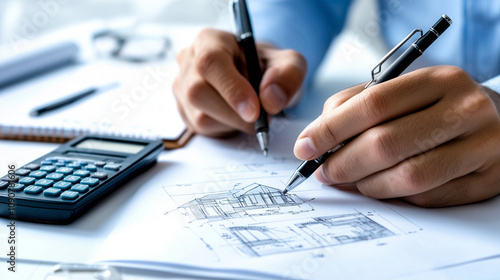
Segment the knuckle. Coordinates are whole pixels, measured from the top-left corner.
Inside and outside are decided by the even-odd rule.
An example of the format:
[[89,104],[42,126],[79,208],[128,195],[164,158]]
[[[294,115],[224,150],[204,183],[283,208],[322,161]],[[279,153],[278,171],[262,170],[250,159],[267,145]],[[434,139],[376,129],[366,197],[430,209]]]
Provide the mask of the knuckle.
[[463,85],[465,81],[472,80],[469,76],[464,70],[459,67],[450,65],[440,66],[436,67],[437,70],[432,73],[437,82],[446,82],[441,84],[447,86],[452,85]]
[[426,175],[424,169],[419,166],[412,160],[407,160],[409,161],[404,162],[399,170],[399,184],[410,193],[417,194],[415,193],[420,193],[422,189],[426,186],[427,182],[426,177],[427,179],[427,173]]
[[374,128],[370,129],[366,132],[368,135],[370,144],[372,148],[373,155],[376,160],[380,162],[391,162],[399,156],[399,150],[393,135],[383,128],[379,127]]
[[348,183],[352,181],[351,178],[350,174],[345,167],[346,166],[339,164],[336,160],[328,165],[327,166],[327,171],[329,171],[322,174],[330,181],[338,183]]
[[205,49],[198,52],[195,57],[195,67],[198,73],[202,74],[202,75],[206,76],[206,74],[213,70],[213,68],[216,63],[216,62],[220,60],[223,54],[222,50],[216,49]]
[[213,123],[213,120],[207,115],[202,112],[197,112],[193,117],[191,120],[191,123],[195,130],[195,132],[203,135],[207,135],[211,133],[211,132],[210,128]]
[[414,205],[425,208],[429,208],[434,207],[436,206],[435,197],[430,195],[426,193],[421,193],[423,194],[418,194],[407,197],[404,200]]
[[370,88],[360,95],[361,101],[360,107],[361,112],[364,112],[365,118],[378,122],[382,121],[385,117],[390,108],[390,101],[385,98],[383,93],[373,88]]
[[202,96],[204,91],[207,86],[205,82],[201,80],[197,80],[190,82],[187,88],[186,93],[186,100],[191,104],[195,106],[196,106],[201,103]]

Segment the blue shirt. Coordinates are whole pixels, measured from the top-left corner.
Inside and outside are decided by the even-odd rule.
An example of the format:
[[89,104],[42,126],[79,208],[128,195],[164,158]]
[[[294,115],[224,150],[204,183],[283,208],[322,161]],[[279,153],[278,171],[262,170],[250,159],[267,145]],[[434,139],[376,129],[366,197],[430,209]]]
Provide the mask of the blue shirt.
[[[421,28],[425,33],[437,20],[442,14],[446,14],[453,20],[453,24],[445,33],[446,39],[438,40],[411,67],[416,68],[438,65],[455,65],[466,71],[471,77],[500,93],[500,1],[487,0],[378,0],[379,16],[377,22],[367,22],[363,31],[372,36],[382,36],[389,50],[396,45],[415,28]],[[308,80],[314,75],[332,41],[343,29],[347,14],[352,1],[348,0],[248,0],[248,3],[257,40],[270,42],[281,48],[289,48],[297,50],[307,58],[309,69]]]

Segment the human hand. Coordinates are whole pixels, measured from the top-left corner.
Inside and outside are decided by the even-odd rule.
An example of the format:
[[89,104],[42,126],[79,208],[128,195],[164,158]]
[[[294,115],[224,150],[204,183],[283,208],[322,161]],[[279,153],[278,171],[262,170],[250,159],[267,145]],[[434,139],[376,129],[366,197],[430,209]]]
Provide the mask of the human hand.
[[269,114],[277,114],[287,106],[295,96],[299,89],[306,74],[307,65],[305,59],[295,51],[289,50],[279,50],[267,44],[258,44],[257,47],[263,70],[263,74],[258,97],[246,77],[246,69],[244,56],[233,34],[211,29],[205,29],[199,33],[193,44],[180,52],[177,56],[180,71],[173,84],[173,89],[179,111],[187,126],[194,132],[210,136],[223,136],[235,131],[243,131],[251,134],[255,132],[253,124],[258,118],[260,111],[260,103]]
[[487,93],[499,95],[476,83],[461,69],[451,66],[437,66],[414,71],[364,90],[363,85],[347,89],[330,97],[325,104],[322,115],[308,126],[299,136],[294,149],[295,155],[304,161],[317,158],[333,147],[351,137],[360,134],[351,142],[331,156],[315,173],[318,180],[328,185],[349,184],[355,185],[362,194],[379,199],[400,197],[413,204],[425,207],[441,207],[475,202],[492,197],[500,193],[500,131],[499,104],[495,105]]

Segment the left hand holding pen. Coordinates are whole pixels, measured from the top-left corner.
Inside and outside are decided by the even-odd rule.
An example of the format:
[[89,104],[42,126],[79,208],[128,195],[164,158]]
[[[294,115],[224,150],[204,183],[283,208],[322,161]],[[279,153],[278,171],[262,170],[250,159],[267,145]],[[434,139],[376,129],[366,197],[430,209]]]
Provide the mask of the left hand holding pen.
[[330,97],[325,104],[323,113],[300,134],[294,148],[295,155],[302,160],[315,159],[337,145],[353,136],[358,135],[354,140],[331,156],[316,172],[317,179],[328,185],[352,183],[366,196],[379,199],[400,197],[413,204],[425,207],[441,207],[475,202],[492,197],[500,193],[500,95],[476,83],[461,69],[451,66],[438,66],[417,70],[366,89],[361,85],[344,90]]

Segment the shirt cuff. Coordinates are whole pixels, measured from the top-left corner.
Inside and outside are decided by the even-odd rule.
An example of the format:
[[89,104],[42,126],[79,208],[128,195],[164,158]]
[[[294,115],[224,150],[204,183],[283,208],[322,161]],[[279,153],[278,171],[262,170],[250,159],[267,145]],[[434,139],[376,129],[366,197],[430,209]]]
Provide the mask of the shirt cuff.
[[500,75],[499,75],[487,81],[482,83],[482,85],[487,87],[491,89],[500,94]]

